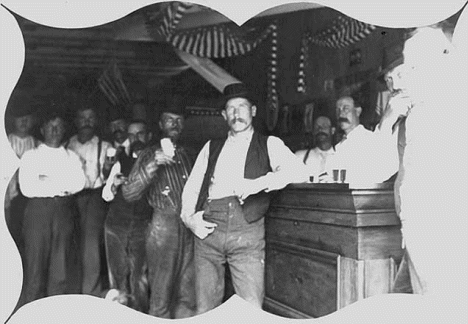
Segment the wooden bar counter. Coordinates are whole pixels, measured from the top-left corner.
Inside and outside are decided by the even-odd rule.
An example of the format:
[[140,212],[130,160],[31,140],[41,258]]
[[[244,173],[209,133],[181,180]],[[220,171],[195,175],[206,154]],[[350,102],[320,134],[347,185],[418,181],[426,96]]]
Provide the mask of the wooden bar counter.
[[402,258],[400,222],[395,212],[392,183],[383,183],[365,187],[353,186],[346,184],[323,184],[305,183],[291,185],[273,195],[272,203],[266,218],[266,293],[264,309],[282,316],[294,318],[307,318],[324,316],[361,299],[377,294],[390,292],[397,265]]

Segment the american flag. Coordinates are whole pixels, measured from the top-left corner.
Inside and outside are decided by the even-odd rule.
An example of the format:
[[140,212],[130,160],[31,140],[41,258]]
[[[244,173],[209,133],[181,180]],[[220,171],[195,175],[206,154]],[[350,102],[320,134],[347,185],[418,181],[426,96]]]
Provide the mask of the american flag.
[[99,87],[113,105],[121,104],[126,105],[130,104],[132,101],[126,86],[123,80],[121,72],[117,65],[116,61],[112,59],[107,68],[103,72],[99,78],[98,83]]

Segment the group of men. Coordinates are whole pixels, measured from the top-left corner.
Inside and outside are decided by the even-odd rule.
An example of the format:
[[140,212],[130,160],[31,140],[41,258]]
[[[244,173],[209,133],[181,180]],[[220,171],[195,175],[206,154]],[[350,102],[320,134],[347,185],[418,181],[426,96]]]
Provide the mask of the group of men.
[[[116,292],[115,299],[137,310],[162,318],[185,318],[211,310],[222,303],[225,289],[225,264],[229,266],[231,280],[236,294],[261,309],[264,298],[265,250],[265,217],[270,201],[269,192],[282,189],[290,183],[308,182],[333,182],[333,169],[346,169],[346,182],[377,183],[390,179],[398,171],[395,187],[397,214],[404,216],[400,194],[405,173],[404,157],[412,156],[402,149],[412,147],[405,137],[405,117],[418,112],[417,93],[411,97],[401,80],[403,64],[396,64],[383,73],[392,96],[382,119],[374,131],[367,130],[360,124],[361,106],[352,96],[342,96],[336,102],[337,123],[345,135],[336,145],[332,140],[335,130],[329,117],[321,116],[315,119],[313,130],[315,148],[292,153],[278,137],[261,135],[251,124],[258,110],[252,93],[241,83],[230,84],[224,89],[225,103],[220,112],[230,128],[225,137],[208,141],[193,162],[187,148],[179,143],[185,122],[182,112],[171,107],[162,111],[159,122],[162,135],[156,142],[145,121],[137,120],[129,122],[120,117],[110,122],[110,129],[114,135],[113,144],[96,135],[97,121],[96,113],[91,105],[83,105],[76,113],[77,134],[65,141],[66,121],[57,110],[44,113],[41,125],[42,143],[28,135],[29,120],[18,119],[10,140],[22,155],[19,171],[12,182],[11,192],[16,192],[8,202],[7,220],[11,230],[15,211],[21,203],[25,208],[21,222],[22,234],[15,237],[23,257],[24,267],[24,285],[18,306],[45,296],[78,292],[102,297],[109,289]],[[409,266],[414,292],[426,292],[426,283],[416,276],[413,263],[407,250],[405,261]],[[402,219],[405,234],[415,232],[414,222]],[[102,278],[103,266],[108,268],[108,288]],[[78,260],[80,271],[76,271],[76,264],[70,264],[71,260]]]
[[[307,165],[312,182],[322,182],[326,183],[337,182],[344,182],[354,184],[370,184],[384,182],[391,179],[398,170],[397,135],[392,129],[396,120],[389,121],[396,116],[386,116],[374,131],[369,130],[360,123],[360,116],[362,112],[361,104],[352,96],[346,95],[339,98],[336,102],[336,115],[337,123],[343,133],[341,140],[337,143],[333,142],[336,129],[333,125],[331,119],[326,116],[320,116],[315,119],[312,132],[314,147],[298,151],[294,153]],[[333,175],[333,170],[346,170],[344,178],[340,179]]]
[[[362,109],[357,101],[350,96],[340,97],[336,103],[336,116],[338,125],[345,134],[339,143],[333,143],[334,128],[329,117],[321,116],[315,120],[313,131],[315,148],[295,152],[308,166],[313,182],[333,182],[331,175],[332,169],[343,168],[347,169],[346,182],[378,183],[390,179],[394,180],[395,208],[402,225],[404,255],[393,284],[393,292],[410,292],[456,300],[463,290],[459,280],[465,276],[460,273],[459,257],[449,258],[450,251],[461,251],[451,240],[458,240],[462,235],[460,213],[451,211],[452,206],[458,206],[451,189],[448,195],[443,194],[442,185],[455,181],[447,175],[453,170],[444,170],[448,162],[458,161],[457,149],[447,149],[442,153],[437,153],[437,147],[448,147],[444,139],[457,137],[448,135],[452,130],[453,116],[446,112],[440,112],[442,106],[449,110],[459,107],[456,79],[452,79],[452,74],[459,75],[456,54],[449,40],[438,26],[414,29],[398,52],[381,72],[380,77],[390,92],[390,97],[382,117],[374,131],[367,130],[360,123],[359,119]],[[443,136],[438,132],[430,131],[438,128],[446,130]],[[450,105],[451,100],[457,104]]]
[[[229,265],[232,283],[237,294],[258,307],[262,305],[264,294],[265,230],[263,218],[269,206],[269,192],[280,189],[292,182],[307,182],[308,176],[305,165],[277,137],[261,135],[253,129],[252,121],[257,109],[252,95],[242,83],[227,85],[224,92],[226,100],[221,113],[231,129],[225,138],[208,141],[194,162],[188,149],[178,143],[184,124],[183,113],[171,106],[161,112],[159,125],[162,135],[157,141],[151,141],[152,134],[143,120],[127,122],[119,116],[109,122],[114,144],[97,135],[98,116],[92,106],[84,104],[76,111],[75,122],[77,133],[66,140],[67,122],[59,109],[42,112],[40,131],[43,139],[22,156],[16,184],[26,203],[23,216],[12,215],[8,219],[21,218],[21,231],[18,235],[24,264],[24,285],[17,308],[39,298],[57,294],[81,293],[102,297],[109,297],[137,310],[162,318],[184,318],[205,312],[221,304],[224,296],[225,264]],[[105,267],[108,271],[108,282],[102,277]]]

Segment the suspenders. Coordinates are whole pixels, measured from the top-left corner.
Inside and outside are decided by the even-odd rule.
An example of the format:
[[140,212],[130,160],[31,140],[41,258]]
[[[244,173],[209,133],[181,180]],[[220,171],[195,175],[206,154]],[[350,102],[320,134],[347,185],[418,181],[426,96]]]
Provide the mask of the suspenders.
[[306,164],[306,160],[307,160],[311,150],[311,148],[308,148],[304,157],[303,162],[305,164]]
[[[97,166],[96,164],[99,178],[101,174],[101,165],[100,160],[102,144],[102,141],[100,137],[98,137],[97,154]],[[70,144],[69,140],[65,143],[64,147],[68,150],[69,142]]]
[[100,137],[98,137],[98,144],[97,161],[97,165],[98,177],[100,177],[101,173],[101,165],[100,160],[101,150],[102,142]]

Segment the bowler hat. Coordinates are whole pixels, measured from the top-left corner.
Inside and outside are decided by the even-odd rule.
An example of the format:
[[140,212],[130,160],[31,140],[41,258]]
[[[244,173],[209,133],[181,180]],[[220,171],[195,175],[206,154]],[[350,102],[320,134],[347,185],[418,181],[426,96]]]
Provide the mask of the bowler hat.
[[223,91],[224,97],[226,102],[231,99],[236,98],[244,98],[249,100],[252,101],[253,99],[252,93],[248,90],[244,83],[239,82],[237,83],[233,83],[226,86]]
[[396,67],[404,63],[403,50],[404,46],[403,42],[397,42],[399,43],[394,43],[384,48],[383,53],[381,69],[378,75],[378,79],[383,82],[385,82],[384,78],[386,73],[390,71]]

